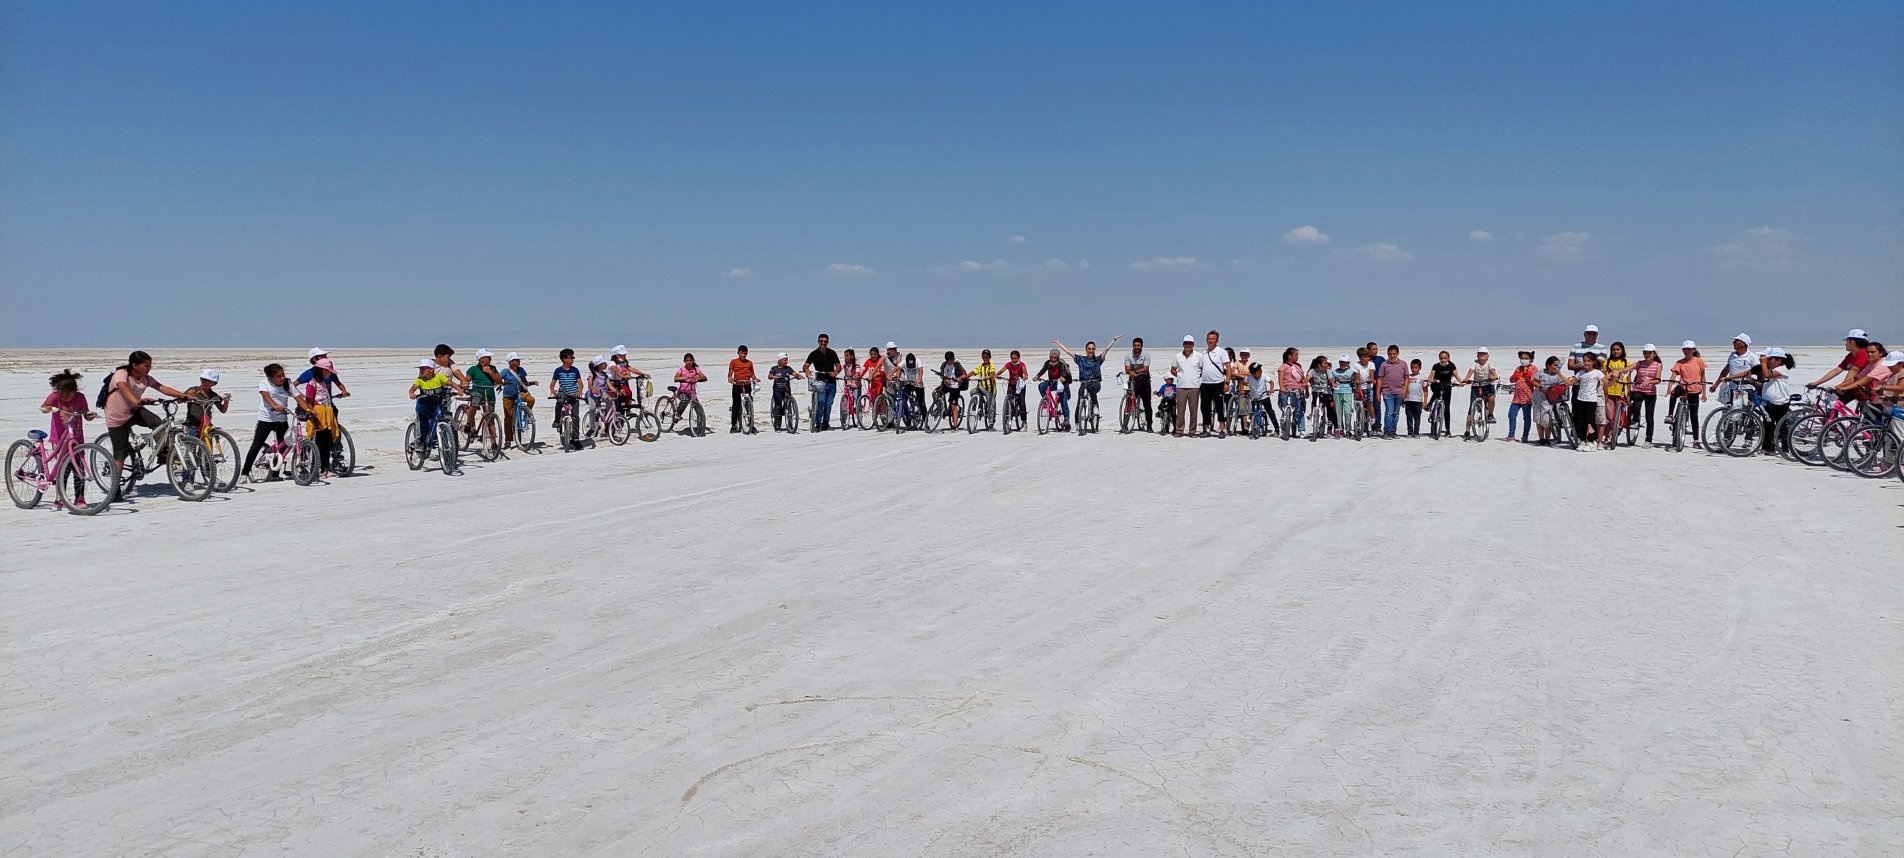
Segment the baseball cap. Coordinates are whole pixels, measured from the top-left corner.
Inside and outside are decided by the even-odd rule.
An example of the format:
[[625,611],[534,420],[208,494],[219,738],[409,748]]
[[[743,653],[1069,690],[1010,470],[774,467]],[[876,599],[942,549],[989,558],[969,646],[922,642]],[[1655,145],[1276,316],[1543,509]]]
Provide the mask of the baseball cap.
[[307,360],[314,359],[328,354],[328,350],[321,347],[312,347],[307,353]]
[[789,358],[789,354],[786,352],[781,352],[777,354],[776,360],[787,359]]
[[1477,354],[1486,354],[1490,353],[1489,348],[1485,346],[1477,347]]
[[1744,343],[1749,346],[1753,342],[1749,334],[1743,332],[1736,335],[1733,339]]
[[434,369],[436,366],[435,362],[431,359],[426,359],[419,360],[418,368],[430,368]]
[[616,345],[609,354],[617,356],[624,356],[628,354],[628,348],[624,345]]
[[1588,324],[1584,329],[1585,332],[1595,333],[1599,333],[1599,328],[1593,324]]
[[1345,354],[1340,354],[1337,359],[1337,362],[1349,362],[1351,359],[1349,355]]
[[209,381],[215,384],[219,382],[221,375],[216,369],[207,368],[202,370],[199,376],[201,380]]
[[515,352],[510,352],[505,356],[505,361],[513,361],[521,359],[519,353]]
[[1772,357],[1783,358],[1787,356],[1786,352],[1782,348],[1776,347],[1769,347],[1765,349],[1763,354],[1767,357]]
[[493,356],[493,352],[485,348],[479,348],[476,353],[475,357],[478,359],[485,357],[489,357]]
[[1868,338],[1865,330],[1853,328],[1846,335],[1847,339],[1855,338],[1856,339],[1866,339]]
[[604,355],[598,354],[592,358],[591,365],[603,364],[608,362],[607,357]]
[[1689,339],[1682,342],[1681,349],[1695,349],[1697,344],[1692,340]]
[[1238,349],[1238,354],[1252,354],[1250,347],[1242,347]]
[[1191,343],[1195,343],[1195,336],[1187,334],[1183,337],[1182,342]]
[[897,349],[896,342],[890,341],[886,344],[885,348],[890,349]]
[[1657,348],[1653,343],[1648,343],[1642,346],[1642,352],[1657,352]]
[[1893,364],[1904,363],[1904,352],[1891,352],[1886,357],[1884,362],[1887,364]]

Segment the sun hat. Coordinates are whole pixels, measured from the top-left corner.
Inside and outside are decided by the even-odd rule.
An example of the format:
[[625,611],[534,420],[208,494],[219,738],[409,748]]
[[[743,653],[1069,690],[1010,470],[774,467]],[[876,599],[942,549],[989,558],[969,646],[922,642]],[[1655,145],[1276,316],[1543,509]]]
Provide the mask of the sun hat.
[[1657,348],[1653,343],[1648,343],[1642,346],[1642,352],[1657,352]]
[[1591,333],[1598,333],[1600,329],[1596,326],[1598,325],[1590,324],[1585,327],[1584,331]]
[[616,356],[626,356],[628,353],[628,348],[624,345],[617,345],[611,350],[610,354]]
[[327,357],[323,357],[313,362],[314,366],[328,371],[335,372],[334,363]]
[[320,347],[312,347],[307,353],[307,360],[313,360],[317,358],[328,354],[328,349]]
[[1776,347],[1769,347],[1764,350],[1764,356],[1769,357],[1784,358],[1788,355],[1782,348]]
[[1864,329],[1858,329],[1854,328],[1849,331],[1845,338],[1850,339],[1868,339],[1867,335]]
[[896,342],[890,340],[885,346],[885,348],[890,349],[897,349]]
[[1749,334],[1743,332],[1736,335],[1733,339],[1744,343],[1748,346],[1752,345],[1752,340]]
[[437,366],[434,361],[426,358],[419,361],[418,368],[429,368],[433,369]]
[[1684,349],[1696,349],[1697,347],[1693,340],[1688,339],[1683,342],[1681,348]]
[[505,362],[520,360],[520,355],[516,352],[511,352],[506,355]]
[[1477,354],[1486,354],[1490,353],[1489,348],[1485,346],[1477,347]]
[[209,381],[215,384],[220,381],[220,374],[217,370],[209,368],[201,369],[200,378],[202,380]]
[[494,353],[485,348],[479,348],[474,356],[479,360],[484,357],[492,357]]

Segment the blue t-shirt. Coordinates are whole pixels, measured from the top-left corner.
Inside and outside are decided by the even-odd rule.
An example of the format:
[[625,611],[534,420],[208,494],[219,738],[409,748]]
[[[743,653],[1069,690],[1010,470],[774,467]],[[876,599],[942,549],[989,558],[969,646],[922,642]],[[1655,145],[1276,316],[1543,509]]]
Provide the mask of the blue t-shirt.
[[1102,366],[1105,359],[1104,355],[1093,356],[1081,355],[1073,355],[1077,365],[1078,380],[1086,382],[1095,381],[1101,381]]
[[573,396],[581,394],[581,370],[577,367],[569,366],[557,367],[553,372],[552,379],[556,384],[560,394]]
[[513,397],[519,394],[522,387],[526,385],[528,380],[526,370],[521,368],[512,368],[504,367],[501,373],[502,379],[502,392],[505,397]]
[[[295,380],[295,384],[300,386],[311,383],[315,380],[314,368],[310,368],[301,373]],[[336,372],[331,372],[329,378],[323,383],[328,387],[334,386],[340,379]]]

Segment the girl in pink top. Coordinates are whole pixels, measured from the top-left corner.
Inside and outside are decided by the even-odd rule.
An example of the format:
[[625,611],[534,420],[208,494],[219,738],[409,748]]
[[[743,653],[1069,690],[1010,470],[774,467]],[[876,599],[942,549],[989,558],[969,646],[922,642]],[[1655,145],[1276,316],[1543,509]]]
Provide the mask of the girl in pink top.
[[44,413],[51,415],[51,424],[48,436],[51,448],[58,449],[70,438],[75,446],[84,443],[83,421],[94,419],[97,415],[90,407],[85,397],[79,390],[80,375],[69,369],[48,378],[52,390],[43,401],[40,410]]

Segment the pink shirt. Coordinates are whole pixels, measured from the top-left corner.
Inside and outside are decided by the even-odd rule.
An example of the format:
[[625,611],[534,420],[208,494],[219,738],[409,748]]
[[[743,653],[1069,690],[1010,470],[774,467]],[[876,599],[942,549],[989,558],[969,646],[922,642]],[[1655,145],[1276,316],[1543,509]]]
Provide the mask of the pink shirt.
[[1279,385],[1284,391],[1301,392],[1305,386],[1305,371],[1300,363],[1292,364],[1286,363],[1280,365],[1278,371]]
[[132,379],[126,369],[114,370],[105,408],[105,416],[108,427],[117,427],[129,422],[138,405],[128,403],[118,388],[118,384],[122,379],[129,384],[135,396],[143,398],[146,389],[161,384],[158,380],[149,374],[143,379]]
[[57,413],[48,414],[51,420],[49,439],[55,447],[63,443],[69,431],[75,443],[84,443],[83,416],[90,408],[83,394],[76,391],[63,397],[57,392],[50,393],[41,404],[72,412],[77,415],[69,418]]
[[683,364],[676,372],[676,385],[679,392],[691,396],[695,394],[698,382],[692,379],[701,371],[699,366],[690,366]]

